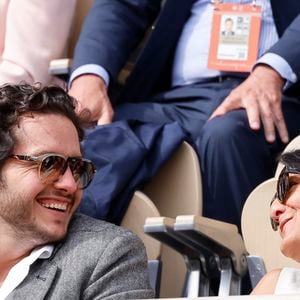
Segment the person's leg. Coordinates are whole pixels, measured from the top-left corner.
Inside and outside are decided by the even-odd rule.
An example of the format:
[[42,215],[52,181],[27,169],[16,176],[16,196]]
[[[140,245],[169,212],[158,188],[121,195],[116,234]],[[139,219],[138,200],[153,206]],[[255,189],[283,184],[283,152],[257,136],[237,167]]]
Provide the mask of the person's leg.
[[247,123],[245,111],[241,110],[231,112],[225,115],[211,120],[203,127],[200,135],[196,142],[197,148],[199,153],[202,172],[203,194],[204,198],[203,209],[204,216],[240,225],[241,213],[244,201],[251,190],[259,183],[265,179],[272,176],[274,170],[273,159],[271,153],[262,133],[251,131]]
[[[275,157],[284,146],[278,142],[271,144],[266,142],[262,131],[256,132],[250,130],[244,110],[236,111],[207,122],[210,115],[213,111],[223,100],[233,88],[239,84],[241,80],[236,79],[225,81],[221,83],[197,84],[168,91],[155,96],[147,102],[139,103],[127,103],[117,107],[115,118],[124,120],[133,119],[145,122],[161,123],[168,123],[176,121],[189,133],[192,140],[196,142],[196,149],[200,157],[201,167],[203,175],[204,216],[239,224],[243,204],[249,194],[255,186],[264,180],[273,176],[275,165]],[[299,133],[300,113],[298,102],[288,100],[283,104],[291,138]]]
[[[276,165],[275,159],[284,146],[279,140],[271,144],[266,142],[263,131],[252,131],[249,127],[247,118],[244,110],[239,110],[228,113],[224,116],[213,119],[206,123],[201,132],[196,142],[201,164],[204,202],[204,216],[213,218],[233,223],[240,226],[241,214],[244,202],[249,194],[258,184],[267,179],[274,176],[275,165]],[[297,102],[286,101],[284,104],[284,111],[291,138],[300,133],[300,108]]]
[[222,91],[222,94],[219,93],[220,83],[201,83],[177,88],[157,94],[143,102],[122,103],[115,108],[115,112],[114,121],[121,120],[138,120],[147,123],[153,123],[164,124],[174,122],[178,122],[183,129],[195,140],[198,135],[200,130],[205,123],[212,112],[221,100],[219,98],[225,95],[223,91],[226,89],[228,94],[230,90],[227,85]]

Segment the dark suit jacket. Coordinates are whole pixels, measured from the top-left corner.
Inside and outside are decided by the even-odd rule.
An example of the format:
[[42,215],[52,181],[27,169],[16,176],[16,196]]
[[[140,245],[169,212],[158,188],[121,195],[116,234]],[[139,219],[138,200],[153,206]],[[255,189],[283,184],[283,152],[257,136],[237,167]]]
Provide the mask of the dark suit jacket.
[[[116,79],[117,75],[133,49],[144,35],[145,31],[158,14],[161,2],[160,0],[95,0],[94,4],[86,21],[75,52],[74,69],[84,64],[93,63],[103,66],[110,74],[112,81]],[[190,14],[191,8],[196,0],[167,0],[156,21],[152,28],[152,32],[137,62],[133,71],[128,79],[120,98],[125,101],[143,100],[155,93],[170,87],[170,76],[175,47],[184,25]],[[300,75],[300,1],[290,0],[271,0],[274,19],[280,39],[269,51],[277,54],[284,58],[290,65],[299,78]]]
[[153,291],[149,288],[146,254],[142,242],[132,233],[120,227],[81,215],[75,215],[69,227],[69,231],[65,241],[57,246],[49,259],[39,259],[31,267],[28,275],[25,279],[6,299],[22,300],[63,299],[87,299],[93,300],[100,299],[115,300],[124,299],[143,299],[153,297]]

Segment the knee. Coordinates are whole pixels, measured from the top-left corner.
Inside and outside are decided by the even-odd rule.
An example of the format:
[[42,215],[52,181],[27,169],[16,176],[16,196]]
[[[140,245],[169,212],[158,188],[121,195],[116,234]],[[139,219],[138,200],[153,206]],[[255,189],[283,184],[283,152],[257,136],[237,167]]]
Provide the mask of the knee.
[[198,147],[214,145],[220,147],[220,149],[224,149],[224,147],[229,147],[233,144],[239,143],[244,141],[252,134],[250,129],[245,111],[233,111],[223,116],[217,117],[207,122],[203,127],[198,138],[196,143]]

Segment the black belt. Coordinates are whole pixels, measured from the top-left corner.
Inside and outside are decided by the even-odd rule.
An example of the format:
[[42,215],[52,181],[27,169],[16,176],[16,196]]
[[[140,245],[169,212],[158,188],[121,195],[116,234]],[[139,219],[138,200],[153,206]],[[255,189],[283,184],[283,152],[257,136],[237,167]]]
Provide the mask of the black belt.
[[243,80],[247,78],[249,74],[248,73],[246,74],[240,74],[236,75],[230,74],[224,74],[217,76],[200,79],[200,80],[195,83],[219,83],[230,80]]

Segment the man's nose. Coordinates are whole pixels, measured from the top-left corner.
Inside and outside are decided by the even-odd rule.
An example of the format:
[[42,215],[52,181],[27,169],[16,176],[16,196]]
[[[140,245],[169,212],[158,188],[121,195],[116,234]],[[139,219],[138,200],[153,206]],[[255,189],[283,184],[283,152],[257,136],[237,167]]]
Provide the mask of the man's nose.
[[67,193],[72,194],[76,192],[78,188],[78,185],[72,173],[70,168],[68,167],[63,175],[56,181],[54,183],[55,188],[66,191]]

